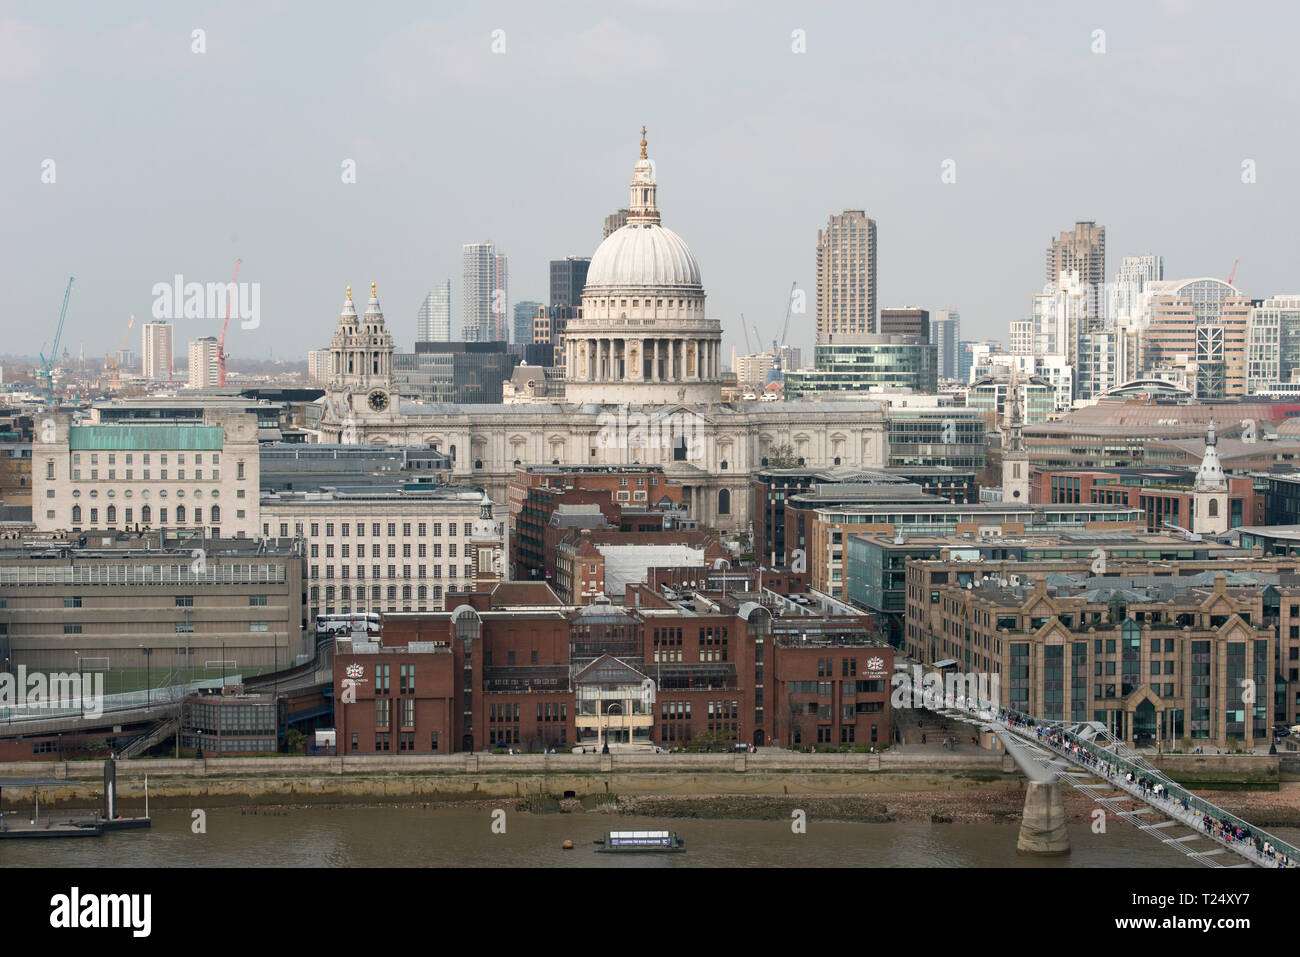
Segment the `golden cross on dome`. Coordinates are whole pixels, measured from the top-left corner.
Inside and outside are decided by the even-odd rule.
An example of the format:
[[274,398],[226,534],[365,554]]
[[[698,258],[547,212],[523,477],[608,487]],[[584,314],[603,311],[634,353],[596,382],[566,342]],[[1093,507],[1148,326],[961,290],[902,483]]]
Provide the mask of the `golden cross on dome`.
[[646,129],[644,125],[642,126],[641,133],[642,138],[640,144],[641,149],[640,156],[641,159],[647,159],[647,142],[645,138],[646,134]]
[[351,289],[351,285],[347,286],[347,298],[350,302],[352,298]]
[[376,283],[372,281],[371,286],[371,298],[376,298]]

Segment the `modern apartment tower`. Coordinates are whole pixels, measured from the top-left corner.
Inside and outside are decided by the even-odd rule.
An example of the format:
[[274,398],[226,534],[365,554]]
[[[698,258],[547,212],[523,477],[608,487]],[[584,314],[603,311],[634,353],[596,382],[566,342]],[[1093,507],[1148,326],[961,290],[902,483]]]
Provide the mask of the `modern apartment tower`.
[[960,315],[957,310],[948,309],[932,312],[930,320],[930,342],[935,345],[937,350],[938,376],[940,380],[956,380],[959,376]]
[[876,222],[868,218],[863,210],[847,210],[840,214],[830,216],[826,229],[818,231],[817,260],[817,343],[827,342],[829,336],[847,334],[873,334],[877,332],[877,303],[876,292],[877,246]]
[[1101,317],[1106,304],[1103,295],[1105,283],[1105,227],[1098,227],[1094,221],[1077,221],[1073,230],[1062,232],[1059,238],[1050,244],[1046,253],[1046,283],[1058,284],[1062,273],[1073,273],[1077,275],[1077,282],[1088,289],[1088,317]]
[[173,326],[166,322],[152,322],[144,325],[142,332],[142,358],[141,369],[143,377],[150,380],[169,379],[172,373],[173,349]]
[[463,249],[463,299],[462,312],[464,341],[503,341],[507,339],[506,312],[508,300],[508,291],[506,257],[498,252],[491,242],[464,244]]
[[428,293],[418,315],[416,341],[450,341],[450,280],[444,280]]
[[210,336],[190,341],[188,353],[189,364],[188,369],[188,387],[192,389],[202,389],[219,385],[218,339]]
[[1105,282],[1105,227],[1097,227],[1095,221],[1077,221],[1074,230],[1062,232],[1059,238],[1049,245],[1046,255],[1046,282],[1051,283],[1057,282],[1062,272],[1077,272],[1081,282],[1090,283],[1100,286]]

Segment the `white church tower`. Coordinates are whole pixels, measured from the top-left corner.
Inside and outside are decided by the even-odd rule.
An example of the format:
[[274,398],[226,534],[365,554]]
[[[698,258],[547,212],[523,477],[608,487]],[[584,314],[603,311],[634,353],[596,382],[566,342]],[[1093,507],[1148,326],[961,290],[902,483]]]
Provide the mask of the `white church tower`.
[[1013,364],[1008,388],[1008,400],[1010,404],[1009,421],[1004,431],[1002,462],[1002,500],[1004,504],[1028,504],[1030,499],[1029,456],[1024,444],[1019,401],[1019,389],[1015,366]]
[[1191,531],[1203,535],[1218,535],[1229,530],[1229,518],[1228,483],[1220,462],[1217,450],[1217,440],[1212,419],[1208,427],[1204,455],[1196,475],[1193,496],[1193,511]]

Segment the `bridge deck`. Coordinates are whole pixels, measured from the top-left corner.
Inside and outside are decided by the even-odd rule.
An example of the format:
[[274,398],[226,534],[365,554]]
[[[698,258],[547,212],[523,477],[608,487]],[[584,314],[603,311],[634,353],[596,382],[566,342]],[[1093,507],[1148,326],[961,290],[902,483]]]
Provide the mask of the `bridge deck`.
[[[1100,743],[1109,733],[1090,725],[1084,728],[1092,736],[1088,740],[1066,729],[1066,725],[1000,709],[996,711],[970,709],[962,702],[944,701],[935,710],[982,726],[996,734],[1023,772],[1033,780],[1040,780],[1045,772],[1090,796],[1096,803],[1194,860],[1211,867],[1254,866],[1273,868],[1300,866],[1300,853],[1291,845],[1194,795],[1152,767],[1141,755],[1117,741]],[[1233,839],[1205,823],[1223,820],[1244,828],[1276,849],[1274,857],[1257,850],[1252,840]],[[1161,797],[1135,783],[1140,775],[1164,785],[1169,796]],[[1080,750],[1076,751],[1058,746],[1043,734],[1050,727]],[[1168,837],[1162,829],[1178,824],[1188,827],[1192,833],[1179,837]],[[1213,857],[1230,850],[1244,862],[1227,866]],[[1141,815],[1160,813],[1168,818],[1158,823],[1143,822]],[[1202,849],[1190,846],[1196,840],[1206,840],[1217,846]],[[1083,783],[1079,778],[1098,778],[1100,783]],[[1094,793],[1102,788],[1114,789],[1110,795]],[[1124,777],[1131,770],[1136,780],[1131,784]],[[1123,803],[1138,802],[1139,807],[1123,807]]]

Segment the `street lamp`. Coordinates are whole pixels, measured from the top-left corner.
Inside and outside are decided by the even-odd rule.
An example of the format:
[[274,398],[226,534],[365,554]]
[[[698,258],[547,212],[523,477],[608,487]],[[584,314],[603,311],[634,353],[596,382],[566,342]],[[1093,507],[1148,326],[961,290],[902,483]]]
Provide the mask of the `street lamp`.
[[151,669],[150,671],[152,648],[144,648],[142,645],[141,650],[146,662],[146,708],[150,708],[151,694]]

